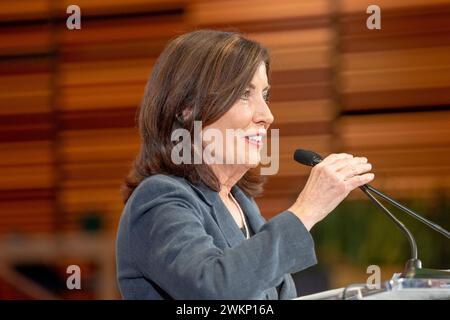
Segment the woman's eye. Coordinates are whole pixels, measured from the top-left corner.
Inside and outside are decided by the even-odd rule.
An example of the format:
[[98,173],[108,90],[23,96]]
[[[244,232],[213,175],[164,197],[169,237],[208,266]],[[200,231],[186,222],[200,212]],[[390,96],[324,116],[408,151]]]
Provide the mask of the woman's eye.
[[247,90],[242,94],[241,99],[246,100],[248,100],[250,97],[250,90]]
[[270,92],[268,91],[265,93],[264,93],[263,97],[266,102],[268,102],[270,97]]

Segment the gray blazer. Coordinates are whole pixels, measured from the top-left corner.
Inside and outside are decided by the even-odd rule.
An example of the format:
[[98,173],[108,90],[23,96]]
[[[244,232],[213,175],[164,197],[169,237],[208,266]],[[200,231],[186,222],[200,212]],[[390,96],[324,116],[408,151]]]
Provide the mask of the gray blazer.
[[145,179],[135,190],[127,202],[120,220],[116,244],[117,276],[120,291],[124,299],[290,299],[296,297],[296,289],[290,273],[295,273],[316,263],[313,239],[301,221],[291,211],[285,211],[266,222],[261,215],[255,202],[236,186],[232,188],[232,193],[240,205],[254,233],[250,239],[246,239],[216,192],[203,185],[193,185],[183,178],[158,174]]

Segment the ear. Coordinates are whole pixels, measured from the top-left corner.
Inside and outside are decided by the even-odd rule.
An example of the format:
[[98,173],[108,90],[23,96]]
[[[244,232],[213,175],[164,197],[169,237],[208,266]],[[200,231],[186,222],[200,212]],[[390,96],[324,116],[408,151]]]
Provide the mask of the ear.
[[185,108],[185,109],[181,111],[183,112],[177,113],[176,118],[178,122],[182,124],[186,122],[186,120],[190,118],[191,117],[193,112],[192,108]]

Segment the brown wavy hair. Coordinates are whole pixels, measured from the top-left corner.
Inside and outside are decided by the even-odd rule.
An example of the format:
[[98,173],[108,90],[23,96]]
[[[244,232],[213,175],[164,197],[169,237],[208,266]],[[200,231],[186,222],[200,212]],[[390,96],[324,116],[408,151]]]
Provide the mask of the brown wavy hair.
[[[123,187],[123,195],[125,203],[134,190],[145,178],[158,173],[184,177],[194,185],[202,182],[215,191],[220,191],[219,181],[207,164],[175,164],[171,159],[171,153],[176,142],[171,141],[171,133],[178,128],[188,129],[193,139],[194,121],[202,121],[202,125],[206,126],[214,122],[227,112],[241,96],[251,81],[260,63],[264,62],[269,77],[270,61],[267,49],[258,43],[247,39],[240,33],[211,30],[198,30],[179,36],[170,42],[156,61],[147,84],[140,108],[138,121],[141,139],[140,151],[127,178]],[[261,194],[264,180],[255,170],[251,169],[236,183],[248,195],[254,197]]]

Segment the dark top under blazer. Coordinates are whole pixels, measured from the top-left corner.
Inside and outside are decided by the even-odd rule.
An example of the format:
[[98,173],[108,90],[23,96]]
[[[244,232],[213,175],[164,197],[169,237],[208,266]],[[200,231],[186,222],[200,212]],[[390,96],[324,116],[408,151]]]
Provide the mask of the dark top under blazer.
[[183,178],[159,174],[146,178],[134,191],[125,206],[120,222],[117,238],[117,276],[120,291],[124,299],[290,299],[296,297],[296,289],[291,275],[316,263],[313,239],[301,221],[291,211],[285,211],[266,222],[262,216],[255,202],[236,186],[232,188],[232,192],[247,217],[250,226],[255,233],[250,239],[246,239],[217,193],[204,185],[195,186]]

